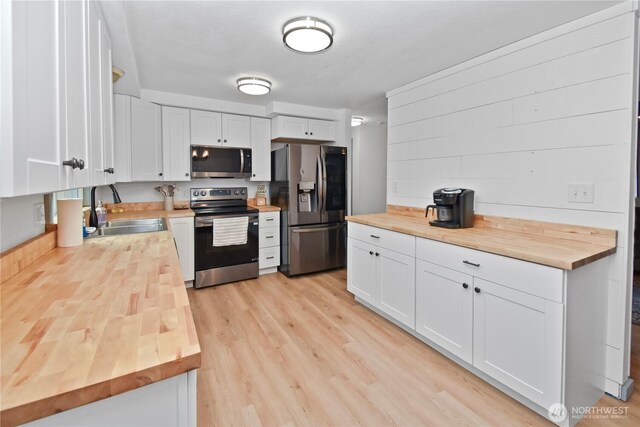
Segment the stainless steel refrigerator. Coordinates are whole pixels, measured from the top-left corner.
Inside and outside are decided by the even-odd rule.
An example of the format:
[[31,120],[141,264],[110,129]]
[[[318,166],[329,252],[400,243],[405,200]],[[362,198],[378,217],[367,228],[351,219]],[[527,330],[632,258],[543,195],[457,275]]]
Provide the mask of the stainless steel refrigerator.
[[327,270],[345,266],[346,257],[346,225],[345,218],[347,206],[347,149],[343,147],[333,147],[299,144],[288,144],[282,148],[272,151],[272,181],[270,185],[271,204],[281,207],[281,263],[279,270],[289,276]]

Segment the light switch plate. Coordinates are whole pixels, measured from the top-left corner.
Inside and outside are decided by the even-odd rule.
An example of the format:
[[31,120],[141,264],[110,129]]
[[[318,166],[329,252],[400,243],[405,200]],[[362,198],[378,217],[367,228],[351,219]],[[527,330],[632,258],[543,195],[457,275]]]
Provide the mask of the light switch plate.
[[568,184],[568,203],[594,203],[594,184]]

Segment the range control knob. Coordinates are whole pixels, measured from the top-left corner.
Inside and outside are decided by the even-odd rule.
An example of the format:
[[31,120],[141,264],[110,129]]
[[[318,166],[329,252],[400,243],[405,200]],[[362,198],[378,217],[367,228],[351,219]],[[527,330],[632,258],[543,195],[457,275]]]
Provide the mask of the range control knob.
[[193,196],[198,196],[199,192],[197,190],[193,192]]
[[245,195],[246,194],[246,190],[244,189],[242,189],[241,192],[242,195]]
[[205,190],[201,190],[200,193],[201,196],[205,196],[206,195],[206,191]]
[[239,193],[239,191],[238,190],[234,190],[234,195],[238,195]]

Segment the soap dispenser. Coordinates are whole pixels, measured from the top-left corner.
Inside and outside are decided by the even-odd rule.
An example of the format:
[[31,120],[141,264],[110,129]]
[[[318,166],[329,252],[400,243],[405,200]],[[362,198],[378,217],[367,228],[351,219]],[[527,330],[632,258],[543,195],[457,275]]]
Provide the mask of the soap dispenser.
[[106,223],[107,219],[107,212],[106,208],[103,207],[102,202],[103,201],[98,201],[98,205],[96,208],[96,212],[98,220],[98,225],[99,229],[101,227]]

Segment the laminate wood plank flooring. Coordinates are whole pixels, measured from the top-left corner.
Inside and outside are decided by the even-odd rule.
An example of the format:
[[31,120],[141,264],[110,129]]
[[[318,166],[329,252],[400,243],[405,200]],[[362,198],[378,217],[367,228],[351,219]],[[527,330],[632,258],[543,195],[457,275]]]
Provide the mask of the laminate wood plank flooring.
[[[203,426],[481,426],[532,426],[553,424],[459,366],[414,337],[357,303],[346,289],[346,269],[289,279],[279,273],[262,276],[257,279],[188,292],[202,351],[202,365],[198,375],[198,425]],[[628,407],[627,417],[619,419],[590,419],[581,421],[580,426],[640,426],[640,392],[636,392],[628,403],[604,396],[598,405]],[[632,376],[640,374],[640,327],[633,326]]]

